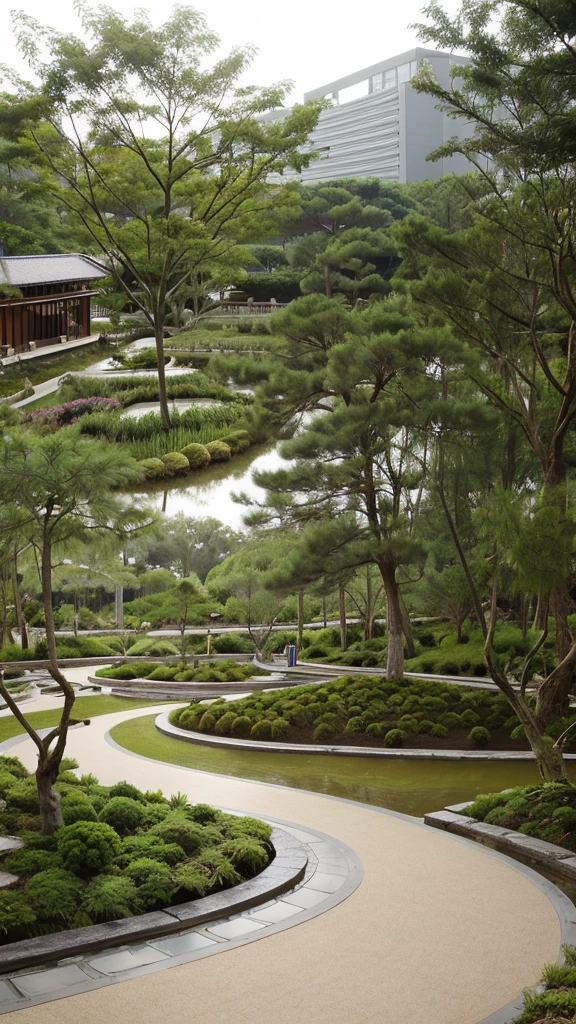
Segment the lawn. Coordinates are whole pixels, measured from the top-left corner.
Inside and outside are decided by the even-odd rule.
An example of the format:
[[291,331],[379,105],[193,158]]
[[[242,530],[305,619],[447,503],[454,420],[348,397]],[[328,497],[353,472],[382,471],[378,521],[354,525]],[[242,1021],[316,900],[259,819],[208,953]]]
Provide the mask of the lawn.
[[94,363],[117,352],[117,348],[107,343],[95,343],[86,347],[75,350],[67,350],[56,354],[23,361],[3,367],[0,376],[0,396],[6,396],[16,393],[24,387],[24,383],[27,378],[34,386],[55,377],[83,370]]
[[[84,719],[117,712],[151,706],[159,703],[158,701],[140,700],[104,695],[77,697],[74,707],[74,717]],[[60,719],[60,710],[56,708],[50,710],[31,712],[25,715],[30,724],[36,729],[46,728],[57,725]],[[0,717],[0,742],[4,741],[25,731],[14,717],[7,715]],[[24,705],[21,710],[26,711]]]

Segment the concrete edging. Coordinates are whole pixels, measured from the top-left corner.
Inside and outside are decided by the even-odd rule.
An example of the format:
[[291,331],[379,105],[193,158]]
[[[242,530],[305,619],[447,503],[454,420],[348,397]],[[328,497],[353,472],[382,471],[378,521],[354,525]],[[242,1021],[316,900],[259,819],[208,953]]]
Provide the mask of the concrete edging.
[[303,843],[280,828],[273,828],[271,840],[276,855],[269,866],[256,876],[228,890],[158,911],[129,918],[23,940],[0,947],[0,972],[19,970],[120,945],[128,941],[143,940],[176,932],[255,907],[295,887],[304,876],[309,859]]
[[[156,716],[155,726],[160,732],[172,738],[198,744],[236,750],[259,751],[269,753],[292,753],[379,758],[401,760],[438,760],[495,762],[531,761],[535,759],[531,751],[477,751],[437,749],[361,747],[341,745],[285,743],[281,741],[271,742],[222,737],[182,729],[169,723],[169,711]],[[566,759],[576,759],[576,754],[564,755]]]
[[517,831],[479,821],[460,813],[469,803],[452,806],[440,811],[428,813],[424,817],[424,824],[449,832],[490,847],[509,855],[525,857],[541,866],[570,881],[576,881],[576,854],[561,847]]

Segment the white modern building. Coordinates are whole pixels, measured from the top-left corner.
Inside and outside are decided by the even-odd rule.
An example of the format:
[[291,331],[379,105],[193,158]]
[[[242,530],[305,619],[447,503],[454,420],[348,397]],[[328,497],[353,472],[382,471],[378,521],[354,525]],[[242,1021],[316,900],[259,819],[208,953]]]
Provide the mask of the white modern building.
[[[441,84],[449,85],[451,65],[468,63],[467,58],[448,53],[418,47],[306,93],[304,101],[329,97],[333,107],[321,113],[318,124],[310,139],[311,149],[321,156],[299,175],[300,180],[307,182],[357,177],[375,177],[403,183],[438,178],[450,172],[463,173],[472,168],[467,160],[459,155],[430,163],[425,158],[452,136],[469,137],[472,133],[471,126],[451,118],[436,108],[437,102],[433,97],[418,93],[409,84],[422,61],[429,63]],[[274,112],[273,116],[282,116],[282,112]]]

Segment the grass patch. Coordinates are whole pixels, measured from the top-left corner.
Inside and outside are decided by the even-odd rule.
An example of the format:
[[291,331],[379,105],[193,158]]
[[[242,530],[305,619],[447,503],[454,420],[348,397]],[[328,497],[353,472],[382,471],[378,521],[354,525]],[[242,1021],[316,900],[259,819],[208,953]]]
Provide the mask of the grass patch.
[[576,785],[570,782],[556,782],[533,786],[518,787],[502,792],[479,795],[465,813],[477,820],[509,829],[564,847],[576,853]]
[[[137,700],[107,695],[93,695],[76,698],[73,715],[77,718],[88,718],[151,706],[160,702],[151,700]],[[60,720],[60,710],[56,708],[49,710],[31,712],[26,715],[28,722],[36,729],[41,729],[56,726]],[[18,721],[11,715],[3,715],[0,719],[0,743],[24,732]],[[21,708],[26,713],[25,704]]]

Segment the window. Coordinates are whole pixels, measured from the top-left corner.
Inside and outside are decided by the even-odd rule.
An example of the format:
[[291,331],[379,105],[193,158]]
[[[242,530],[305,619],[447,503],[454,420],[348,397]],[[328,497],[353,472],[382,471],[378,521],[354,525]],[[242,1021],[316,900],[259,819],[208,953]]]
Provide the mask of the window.
[[407,64],[400,65],[397,70],[398,72],[398,83],[400,84],[409,81],[411,76],[411,68],[409,63],[405,63]]
[[377,92],[382,91],[383,87],[383,77],[382,73],[378,73],[372,77],[372,92]]
[[384,90],[395,88],[396,84],[396,69],[392,69],[384,72]]
[[418,61],[412,61],[410,64],[410,75],[411,79],[414,75],[416,75],[418,68]]

